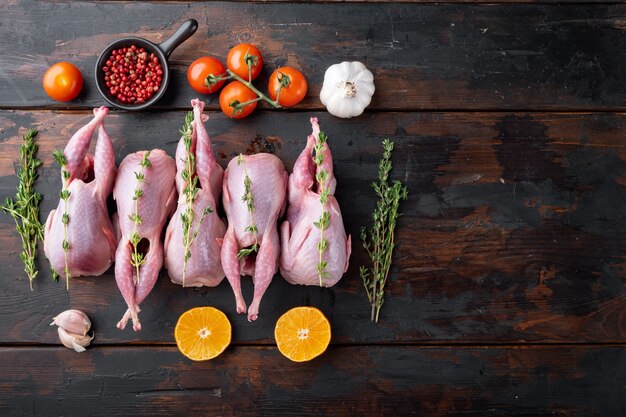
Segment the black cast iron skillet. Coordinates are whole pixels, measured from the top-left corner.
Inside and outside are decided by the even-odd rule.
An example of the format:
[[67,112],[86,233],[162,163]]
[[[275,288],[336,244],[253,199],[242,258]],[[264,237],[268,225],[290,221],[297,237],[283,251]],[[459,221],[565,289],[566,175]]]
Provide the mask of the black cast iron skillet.
[[[164,94],[167,88],[170,77],[170,73],[168,59],[173,50],[195,33],[198,27],[198,22],[194,19],[188,19],[181,26],[170,38],[159,44],[155,44],[145,39],[137,37],[126,37],[115,41],[107,46],[100,55],[96,63],[95,70],[96,87],[105,100],[113,106],[121,109],[135,111],[147,108],[159,100]],[[106,86],[102,69],[113,50],[130,46],[135,45],[139,48],[143,47],[149,53],[154,53],[159,59],[163,72],[162,82],[158,91],[146,102],[139,104],[133,104],[121,103],[115,98],[111,96]]]

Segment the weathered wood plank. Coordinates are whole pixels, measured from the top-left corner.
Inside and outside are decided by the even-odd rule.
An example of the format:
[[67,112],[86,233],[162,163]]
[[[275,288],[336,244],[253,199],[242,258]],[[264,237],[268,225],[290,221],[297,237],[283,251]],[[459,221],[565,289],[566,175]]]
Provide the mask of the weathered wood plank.
[[[435,3],[439,4],[458,3],[473,3],[504,4],[527,3],[538,3],[542,4],[561,3],[599,3],[604,4],[619,3],[623,3],[623,0],[534,0],[499,0],[495,1],[491,0],[447,0],[443,1],[423,0],[394,0],[393,3]],[[389,3],[389,0],[225,0],[237,3]],[[146,2],[160,2],[164,3],[183,0],[146,0]],[[93,0],[100,2],[125,2],[129,0]],[[190,0],[189,3],[207,1],[205,0]]]
[[[165,39],[184,20],[193,16],[200,22],[199,32],[172,54],[173,78],[167,94],[160,104],[160,108],[185,107],[193,93],[186,82],[186,67],[201,54],[224,58],[235,42],[248,41],[260,45],[268,64],[259,85],[263,85],[270,69],[286,64],[300,67],[310,82],[309,94],[299,108],[320,109],[318,97],[325,69],[332,64],[346,60],[361,60],[374,71],[377,89],[371,108],[380,110],[435,109],[454,110],[531,109],[626,109],[626,84],[622,82],[626,67],[626,5],[583,5],[572,7],[553,5],[518,5],[514,9],[505,5],[403,4],[246,4],[217,2],[203,3],[126,3],[123,8],[116,2],[47,2],[13,1],[0,4],[3,35],[0,40],[0,107],[90,107],[102,102],[91,79],[96,57],[110,41],[126,35],[138,35],[157,42]],[[59,60],[68,60],[77,64],[86,77],[85,91],[78,100],[68,105],[50,102],[38,82],[49,65]],[[214,99],[209,107],[218,108]]]
[[[165,272],[142,308],[143,331],[139,334],[118,331],[114,325],[126,309],[111,273],[95,278],[75,279],[68,294],[62,284],[51,283],[44,258],[34,292],[28,291],[17,253],[20,245],[9,217],[0,216],[0,273],[3,289],[0,295],[0,343],[56,343],[56,333],[48,325],[53,315],[69,307],[85,309],[94,320],[98,343],[173,343],[173,327],[179,314],[193,306],[211,304],[223,309],[234,323],[234,341],[270,343],[276,318],[290,307],[307,303],[320,307],[332,320],[335,342],[520,342],[524,341],[623,342],[626,337],[626,293],[624,263],[626,248],[626,151],[625,114],[382,113],[342,122],[324,113],[263,113],[237,123],[213,112],[207,126],[221,165],[239,152],[265,150],[276,153],[290,170],[309,133],[308,118],[314,114],[330,137],[338,185],[336,194],[342,208],[347,231],[353,235],[353,256],[348,273],[334,289],[294,287],[276,276],[264,299],[259,320],[253,324],[234,314],[234,300],[226,280],[216,289],[183,289],[170,283]],[[406,180],[411,191],[398,227],[397,260],[391,273],[390,291],[378,325],[368,323],[369,312],[357,267],[365,261],[357,234],[361,225],[367,224],[375,201],[368,184],[376,177],[381,139],[388,135],[396,140],[395,177]],[[42,219],[56,206],[61,174],[51,159],[52,149],[64,147],[69,135],[89,119],[88,113],[20,112],[1,111],[0,116],[0,199],[13,194],[16,181],[12,171],[19,144],[18,127],[37,127],[44,167],[38,187],[44,194]],[[132,114],[114,113],[105,122],[115,145],[118,163],[126,153],[158,145],[173,154],[184,112]],[[244,279],[245,298],[251,299],[251,280]]]
[[626,413],[626,349],[622,347],[557,347],[477,348],[335,347],[311,363],[295,364],[282,357],[274,347],[231,347],[221,356],[211,362],[193,363],[180,355],[174,347],[94,348],[80,354],[61,348],[36,348],[0,349],[0,413],[13,416],[129,416],[225,416],[392,415],[549,417],[617,416]]

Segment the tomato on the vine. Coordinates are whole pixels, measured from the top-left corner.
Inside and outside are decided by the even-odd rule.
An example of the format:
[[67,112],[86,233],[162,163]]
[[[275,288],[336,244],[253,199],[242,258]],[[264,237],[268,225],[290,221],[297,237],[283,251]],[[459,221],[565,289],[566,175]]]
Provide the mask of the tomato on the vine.
[[194,61],[188,68],[187,77],[190,86],[196,91],[203,94],[209,94],[218,91],[223,85],[226,82],[223,80],[211,85],[207,85],[207,77],[211,74],[216,77],[223,77],[227,75],[223,64],[218,59],[207,56],[203,56]]
[[257,105],[257,100],[242,107],[240,105],[257,99],[258,99],[257,95],[245,85],[239,81],[233,81],[224,87],[221,92],[219,98],[221,110],[230,118],[238,119],[246,117],[254,111]]
[[[284,107],[290,107],[299,103],[305,96],[307,92],[307,81],[301,72],[291,67],[281,67],[274,71],[269,78],[268,89],[269,96],[275,101],[277,97],[280,105]],[[277,94],[280,89],[280,95]]]
[[[229,52],[227,59],[227,67],[234,73],[245,80],[249,80],[249,75],[251,76],[250,80],[257,78],[261,71],[263,64],[263,59],[261,53],[254,45],[244,43],[234,46]],[[248,64],[250,64],[250,75],[249,72]]]
[[71,101],[79,94],[83,86],[83,78],[81,72],[72,64],[68,62],[60,62],[51,66],[44,75],[43,80],[43,86],[45,91],[52,99],[63,102]]

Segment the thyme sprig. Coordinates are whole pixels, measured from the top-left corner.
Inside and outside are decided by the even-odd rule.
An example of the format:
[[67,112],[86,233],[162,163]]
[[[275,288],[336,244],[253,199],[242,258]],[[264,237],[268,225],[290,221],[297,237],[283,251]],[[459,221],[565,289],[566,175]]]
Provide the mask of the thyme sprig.
[[205,217],[209,214],[214,213],[213,209],[209,206],[204,209],[198,223],[194,230],[192,227],[195,217],[194,205],[198,191],[198,178],[195,174],[195,155],[191,152],[192,142],[192,132],[193,112],[188,112],[185,119],[185,122],[180,132],[183,136],[183,142],[185,146],[187,156],[185,160],[185,167],[181,174],[181,176],[185,184],[183,194],[185,195],[186,207],[185,211],[181,213],[181,219],[183,234],[183,243],[184,249],[182,279],[182,285],[185,286],[187,263],[191,256],[191,246],[198,234],[198,231]]
[[31,292],[33,289],[33,281],[38,273],[35,263],[35,257],[38,241],[43,239],[43,226],[39,220],[39,206],[43,196],[34,190],[34,183],[38,176],[37,170],[43,164],[36,156],[38,149],[34,139],[38,132],[34,129],[29,129],[22,138],[23,143],[20,147],[19,167],[16,173],[19,181],[15,198],[7,198],[4,205],[0,205],[0,210],[11,215],[15,222],[17,231],[20,236],[23,248],[20,257],[24,265],[25,271],[29,281]]
[[316,180],[319,185],[320,202],[322,206],[322,213],[318,221],[314,222],[314,226],[320,230],[320,240],[317,245],[319,256],[317,267],[320,288],[323,284],[323,279],[328,276],[327,267],[327,261],[323,260],[323,255],[328,247],[328,241],[323,234],[328,228],[330,224],[330,215],[327,209],[327,203],[329,192],[327,185],[329,175],[327,171],[321,168],[326,150],[327,136],[321,131],[314,146],[314,155],[313,160],[317,167]]
[[365,227],[361,228],[360,236],[364,247],[370,258],[372,265],[368,267],[360,266],[360,272],[371,308],[371,322],[378,322],[380,309],[384,302],[384,291],[390,268],[393,254],[396,222],[400,215],[398,211],[400,202],[408,198],[408,190],[405,184],[397,180],[390,184],[389,175],[392,169],[392,163],[391,159],[394,143],[387,138],[383,140],[383,154],[379,164],[378,183],[374,182],[372,186],[379,199],[372,216],[373,220],[372,228],[368,231]]
[[139,252],[138,245],[142,238],[138,232],[138,226],[142,224],[142,219],[139,213],[138,201],[143,195],[143,190],[140,188],[145,179],[145,169],[151,167],[151,163],[149,159],[150,151],[146,151],[140,163],[140,168],[138,172],[136,170],[134,173],[137,180],[137,186],[134,191],[133,199],[134,203],[134,213],[128,216],[131,221],[133,221],[133,232],[130,238],[130,242],[133,248],[133,252],[131,254],[131,265],[136,269],[136,281],[139,282],[140,278],[140,268],[145,262],[145,258],[144,254]]
[[258,240],[258,229],[253,220],[254,202],[254,197],[252,193],[252,183],[248,175],[244,159],[242,154],[238,155],[237,164],[242,166],[244,171],[244,193],[241,200],[246,203],[249,216],[249,225],[243,230],[246,232],[252,232],[254,237],[254,243],[251,247],[238,250],[237,259],[241,259],[249,255],[253,252],[258,252],[259,247]]
[[68,189],[71,173],[66,168],[67,160],[63,152],[57,149],[53,152],[53,156],[57,163],[61,167],[62,181],[62,189],[59,194],[60,199],[63,203],[62,224],[63,222],[63,237],[62,246],[64,253],[65,268],[64,268],[66,283],[66,290],[69,290],[69,282],[71,275],[69,269],[69,250],[71,246],[68,240],[67,228],[70,221],[69,210],[69,198],[71,193]]

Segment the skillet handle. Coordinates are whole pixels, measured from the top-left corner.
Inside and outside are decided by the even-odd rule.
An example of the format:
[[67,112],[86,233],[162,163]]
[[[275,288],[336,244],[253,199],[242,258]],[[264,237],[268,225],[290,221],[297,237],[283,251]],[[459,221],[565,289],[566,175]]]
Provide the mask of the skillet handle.
[[168,58],[175,48],[176,48],[195,33],[198,27],[198,22],[194,19],[189,19],[183,23],[179,29],[169,38],[156,46],[162,51],[166,58]]

